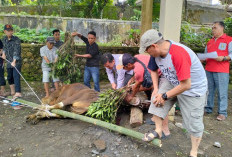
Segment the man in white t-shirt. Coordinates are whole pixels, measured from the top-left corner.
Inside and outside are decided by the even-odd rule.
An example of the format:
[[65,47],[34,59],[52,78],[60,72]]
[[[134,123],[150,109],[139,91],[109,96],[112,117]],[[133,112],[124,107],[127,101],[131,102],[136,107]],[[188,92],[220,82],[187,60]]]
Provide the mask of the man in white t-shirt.
[[[46,96],[47,98],[49,95],[49,81],[50,73],[52,69],[49,66],[50,63],[55,63],[57,60],[57,56],[58,58],[57,52],[56,54],[57,49],[54,45],[55,41],[54,37],[48,37],[46,41],[46,45],[41,48],[40,49],[40,54],[42,58],[42,64],[41,64],[43,75],[43,80]],[[56,90],[59,88],[59,78],[54,78],[56,77],[52,76],[53,80]]]
[[[156,124],[156,129],[150,133],[146,133],[143,139],[145,141],[150,141],[158,137],[162,138],[162,134],[163,120],[167,115],[172,106],[175,102],[177,100],[179,104],[181,111],[183,119],[183,125],[190,134],[191,136],[192,148],[190,152],[190,157],[197,157],[197,153],[198,149],[202,136],[204,128],[203,120],[204,108],[206,101],[207,84],[207,80],[205,72],[203,67],[200,61],[197,57],[195,53],[189,48],[179,43],[169,40],[164,40],[161,33],[156,30],[152,29],[144,33],[141,38],[140,45],[140,53],[147,51],[152,57],[151,58],[148,67],[151,71],[152,78],[153,82],[154,90],[152,94],[152,102],[149,109],[149,113],[153,114],[153,119]],[[158,87],[158,68],[161,72],[164,75],[165,79],[160,81],[159,89],[154,87]],[[166,101],[172,99],[172,103],[165,103]]]

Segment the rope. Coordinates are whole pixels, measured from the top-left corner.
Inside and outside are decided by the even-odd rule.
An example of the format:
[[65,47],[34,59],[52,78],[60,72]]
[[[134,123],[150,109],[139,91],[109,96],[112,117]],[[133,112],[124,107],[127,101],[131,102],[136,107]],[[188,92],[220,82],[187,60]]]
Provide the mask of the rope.
[[[31,88],[31,86],[28,84],[28,82],[25,80],[25,78],[22,76],[22,74],[18,71],[18,69],[14,66],[15,69],[23,79],[32,92],[33,92],[33,93],[37,98],[40,102],[42,104],[42,102],[41,99],[38,97],[38,95],[34,92],[34,90]],[[3,58],[5,60],[9,63],[11,64],[11,62],[5,58],[5,59]],[[2,58],[2,57],[1,58]]]
[[14,101],[11,99],[1,96],[0,97],[2,99],[4,99],[10,101],[11,103],[6,103],[2,101],[0,101],[1,102],[5,104],[11,104],[13,102],[16,102],[23,105],[23,106],[31,108],[35,108],[34,107],[27,105],[27,104],[15,101]]

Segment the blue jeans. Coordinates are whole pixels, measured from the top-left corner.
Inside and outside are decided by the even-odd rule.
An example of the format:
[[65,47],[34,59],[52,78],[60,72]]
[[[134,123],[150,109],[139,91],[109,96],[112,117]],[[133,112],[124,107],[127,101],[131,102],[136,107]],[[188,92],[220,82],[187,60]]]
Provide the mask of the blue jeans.
[[[9,85],[15,84],[15,92],[17,92],[21,93],[21,88],[20,79],[20,75],[16,70],[15,68],[7,68],[7,78]],[[16,66],[16,67],[20,73],[21,71],[21,64],[20,66]]]
[[100,92],[99,77],[99,67],[89,67],[85,66],[84,75],[84,84],[90,88],[91,88],[90,81],[92,76],[94,83],[94,89],[99,92]]
[[214,105],[215,90],[217,89],[218,93],[218,114],[221,114],[227,117],[228,98],[228,89],[229,77],[229,73],[225,73],[211,72],[206,71],[206,73],[208,81],[208,93],[209,91],[207,102],[207,106],[205,107],[205,111],[208,113],[212,113]]

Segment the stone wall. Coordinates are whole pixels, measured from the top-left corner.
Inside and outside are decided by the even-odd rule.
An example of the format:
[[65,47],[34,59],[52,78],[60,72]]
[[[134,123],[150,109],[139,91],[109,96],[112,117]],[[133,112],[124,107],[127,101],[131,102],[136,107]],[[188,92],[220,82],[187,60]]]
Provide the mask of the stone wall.
[[[45,45],[26,44],[22,44],[22,58],[23,62],[22,69],[22,75],[24,76],[26,80],[31,81],[40,81],[42,80],[42,76],[41,63],[42,60],[40,56],[40,48]],[[100,51],[100,52],[105,53],[107,52],[115,54],[129,53],[133,54],[133,55],[138,53],[138,47],[99,47]],[[101,65],[100,70],[100,79],[102,80],[106,80],[107,78],[107,76],[105,72],[105,68]],[[85,46],[76,46],[75,49],[76,52],[80,53],[84,53],[85,51]],[[84,73],[84,71],[85,59],[82,59],[83,64],[80,65],[82,65],[80,68],[82,72],[83,75]]]
[[212,23],[215,21],[222,21],[226,18],[230,16],[229,15],[225,6],[219,5],[211,5],[198,2],[188,1],[187,4],[187,8],[183,16],[184,19],[192,24],[203,24]]
[[[42,79],[41,60],[42,60],[40,56],[40,48],[44,45],[26,44],[22,44],[22,57],[23,61],[22,70],[22,75],[24,76],[26,80],[31,81],[41,81]],[[99,47],[101,52],[104,53],[108,52],[110,53],[117,54],[130,53],[133,55],[138,54],[139,47]],[[105,68],[101,64],[100,71],[100,79],[103,80],[107,80],[107,76],[105,72]],[[80,53],[84,53],[85,51],[85,46],[76,46],[75,49],[76,52]],[[85,59],[82,59],[83,64],[80,65],[82,65],[80,68],[82,72],[83,75],[84,73],[84,71]],[[232,65],[229,67],[231,68],[230,73],[230,83],[232,83]],[[199,50],[201,49],[197,49],[191,48],[195,51],[193,52],[203,52],[204,50],[205,49]]]
[[[5,24],[7,23],[17,25],[22,28],[31,28],[39,30],[43,28],[47,28],[48,29],[52,28],[56,28],[60,29],[64,31],[69,31],[71,32],[75,30],[84,35],[87,35],[88,32],[92,30],[96,31],[97,35],[97,39],[99,42],[106,43],[112,40],[113,40],[115,35],[119,35],[123,38],[126,36],[127,32],[131,29],[139,29],[140,27],[140,22],[132,21],[115,20],[97,19],[72,18],[67,17],[59,18],[61,17],[41,16],[29,16],[7,15],[0,15],[0,23]],[[153,24],[153,28],[158,28],[158,24],[154,23]]]

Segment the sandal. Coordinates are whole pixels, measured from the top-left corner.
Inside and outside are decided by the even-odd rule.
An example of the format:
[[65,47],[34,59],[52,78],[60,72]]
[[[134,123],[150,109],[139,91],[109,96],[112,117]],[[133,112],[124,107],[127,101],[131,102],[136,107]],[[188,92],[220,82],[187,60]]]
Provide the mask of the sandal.
[[160,138],[159,134],[155,131],[153,129],[153,131],[149,133],[145,133],[144,136],[145,137],[141,139],[144,140],[142,141],[149,142],[156,138]]
[[216,119],[219,121],[224,121],[226,118],[224,115],[220,114],[219,114]]
[[0,96],[1,96],[5,97],[10,95],[10,93],[8,92],[0,92]]
[[14,95],[12,99],[12,101],[14,101],[19,98],[22,98],[22,96],[18,95]]

